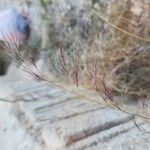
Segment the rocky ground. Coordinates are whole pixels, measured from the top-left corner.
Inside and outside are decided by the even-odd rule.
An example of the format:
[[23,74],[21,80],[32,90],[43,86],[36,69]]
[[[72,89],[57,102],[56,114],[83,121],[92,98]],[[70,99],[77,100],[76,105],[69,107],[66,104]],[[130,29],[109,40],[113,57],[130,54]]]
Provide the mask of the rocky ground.
[[[120,150],[146,150],[150,149],[150,135],[148,132],[150,129],[149,123],[144,120],[121,112],[87,100],[48,83],[40,82],[35,81],[26,74],[19,70],[15,70],[12,66],[8,73],[8,75],[0,78],[0,144],[2,150],[63,150],[84,150],[82,149],[91,150],[113,150],[111,149]],[[138,125],[137,127],[135,124],[135,120]]]

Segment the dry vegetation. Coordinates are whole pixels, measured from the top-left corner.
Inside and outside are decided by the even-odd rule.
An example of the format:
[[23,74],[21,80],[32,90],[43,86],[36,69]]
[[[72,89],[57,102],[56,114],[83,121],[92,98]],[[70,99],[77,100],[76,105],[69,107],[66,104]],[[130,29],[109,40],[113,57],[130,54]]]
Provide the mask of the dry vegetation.
[[[51,55],[48,65],[52,65],[50,72],[56,74],[62,81],[62,79],[70,81],[78,86],[81,84],[88,88],[93,88],[100,92],[102,96],[105,95],[109,96],[109,99],[112,99],[111,93],[119,95],[132,95],[140,97],[149,97],[150,95],[150,45],[150,4],[149,0],[137,0],[136,2],[133,0],[126,0],[122,1],[117,0],[110,2],[106,5],[98,5],[98,3],[87,3],[79,11],[77,6],[70,6],[66,12],[60,18],[56,15],[52,14],[57,12],[55,5],[51,4],[44,6],[52,16],[49,20],[49,14],[44,18],[48,24],[50,40],[50,44],[46,47],[49,51]],[[26,54],[28,57],[28,64],[22,57],[23,54],[16,50],[17,60],[19,57],[19,63],[23,63],[22,68],[39,79],[42,79],[39,75],[32,71],[29,64],[34,64],[35,68],[37,68],[35,63],[31,55]],[[93,6],[94,11],[91,10]],[[16,45],[15,49],[18,49]],[[10,56],[14,58],[14,55]]]
[[[150,24],[149,20],[150,16],[150,2],[147,0],[143,1],[126,1],[126,3],[117,3],[118,5],[113,4],[109,6],[110,16],[109,14],[108,20],[114,25],[118,28],[124,31],[122,32],[114,30],[113,37],[120,38],[105,48],[103,50],[103,56],[102,61],[107,71],[108,76],[108,80],[110,79],[113,84],[111,87],[117,92],[140,96],[149,96],[150,90],[150,47],[149,48],[150,40]],[[125,34],[125,32],[128,33],[130,34]],[[121,14],[120,12],[121,9]]]
[[[104,91],[102,81],[106,81],[107,85],[114,93],[123,95],[131,95],[139,97],[149,97],[150,91],[150,45],[150,4],[149,0],[139,1],[141,0],[135,1],[129,0],[123,1],[119,1],[115,0],[117,1],[111,3],[107,6],[106,13],[101,13],[100,9],[97,9],[95,13],[92,14],[92,18],[95,14],[94,22],[96,19],[96,23],[101,22],[101,30],[96,26],[97,29],[94,35],[94,29],[92,29],[93,25],[90,26],[89,30],[93,35],[85,40],[81,39],[83,43],[76,43],[79,47],[72,50],[72,54],[69,54],[65,57],[71,60],[67,63],[69,70],[70,74],[75,73],[76,79],[73,79],[76,84],[84,84],[86,87],[95,88],[100,91]],[[78,62],[78,71],[74,71],[74,65],[69,65],[72,60],[76,60],[74,63]],[[80,58],[77,56],[81,56]]]

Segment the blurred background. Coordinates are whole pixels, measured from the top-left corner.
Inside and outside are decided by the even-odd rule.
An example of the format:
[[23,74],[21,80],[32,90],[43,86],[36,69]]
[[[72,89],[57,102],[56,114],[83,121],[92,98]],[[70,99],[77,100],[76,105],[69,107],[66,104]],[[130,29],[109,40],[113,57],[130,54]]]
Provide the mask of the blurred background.
[[[146,150],[150,149],[149,142],[149,124],[146,123],[150,120],[150,24],[150,0],[64,0],[1,0],[0,3],[0,115],[0,149],[5,150],[56,150],[64,148],[64,150],[79,149],[88,149],[92,150],[107,149],[125,150],[129,149],[136,150]],[[91,102],[89,96],[98,98],[98,104]],[[118,111],[104,107],[106,105],[115,107]],[[129,110],[125,114],[121,112],[120,105],[124,111]],[[141,129],[141,125],[146,130]],[[68,90],[69,94],[64,93]],[[74,94],[74,99],[73,97],[70,93]],[[145,118],[144,122],[141,118]],[[143,131],[147,133],[143,135]]]

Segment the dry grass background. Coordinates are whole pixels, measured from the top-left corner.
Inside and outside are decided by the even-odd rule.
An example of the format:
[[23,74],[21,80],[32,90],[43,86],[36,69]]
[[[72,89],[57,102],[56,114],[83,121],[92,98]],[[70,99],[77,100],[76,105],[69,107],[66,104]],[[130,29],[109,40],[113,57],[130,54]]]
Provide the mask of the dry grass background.
[[[102,80],[105,80],[109,89],[111,89],[115,94],[124,95],[130,95],[138,97],[150,97],[150,33],[150,1],[146,0],[140,1],[142,0],[133,1],[135,0],[127,0],[121,1],[117,0],[110,3],[107,7],[105,13],[101,13],[100,9],[96,9],[97,15],[93,14],[97,17],[97,23],[103,21],[100,32],[96,34],[92,38],[87,44],[82,43],[80,50],[75,49],[71,55],[65,56],[70,60],[67,64],[69,69],[73,68],[73,70],[68,72],[75,73],[74,76],[78,76],[79,79],[75,79],[75,83],[78,82],[89,88],[95,88],[100,91],[103,87]],[[78,63],[80,72],[74,71],[74,67],[70,63],[73,59]]]
[[[57,13],[56,5],[61,8],[59,5],[59,1],[55,4],[49,3],[45,6],[47,11],[43,20],[45,21],[50,33],[43,38],[50,37],[47,50],[50,57],[46,64],[50,68],[50,72],[56,75],[58,80],[74,83],[78,86],[83,85],[87,88],[94,88],[102,94],[106,92],[106,88],[118,95],[131,95],[139,97],[150,97],[150,22],[150,0],[125,0],[121,1],[117,0],[111,0],[105,5],[98,5],[98,3],[89,3],[92,1],[87,1],[80,10],[76,5],[68,5],[64,6],[66,11],[62,15],[63,10]],[[33,63],[36,69],[36,67],[30,55],[29,64]],[[27,72],[31,72],[27,65],[24,68]],[[20,59],[21,62],[25,64],[24,60]],[[96,14],[92,9],[96,10]],[[21,58],[20,54],[16,54]],[[35,72],[30,74],[35,75]]]
[[[105,92],[104,81],[108,89],[115,95],[128,96],[126,95],[134,96],[137,98],[150,97],[150,22],[150,0],[113,0],[107,1],[104,5],[104,2],[90,0],[86,1],[82,0],[80,5],[78,1],[71,2],[73,1],[64,2],[62,8],[58,1],[53,2],[48,5],[43,5],[46,9],[45,16],[47,16],[46,23],[47,29],[45,30],[48,35],[45,35],[44,39],[49,37],[48,43],[46,48],[48,53],[46,55],[51,56],[45,62],[49,67],[50,73],[56,75],[56,79],[61,81],[74,83],[78,86],[82,85],[88,88],[94,88],[102,94]],[[92,8],[94,8],[94,12]]]
[[[102,65],[98,68],[104,68],[105,70],[106,77],[113,91],[123,94],[135,95],[140,96],[150,96],[150,57],[150,45],[149,47],[150,41],[150,1],[146,0],[142,1],[139,0],[137,1],[128,0],[123,2],[122,1],[118,1],[109,5],[108,8],[108,15],[107,20],[115,26],[121,30],[113,30],[111,33],[112,39],[114,39],[114,43],[109,43],[103,48],[101,52],[102,53],[101,58]],[[124,34],[128,32],[130,34]],[[120,31],[122,30],[125,32]]]

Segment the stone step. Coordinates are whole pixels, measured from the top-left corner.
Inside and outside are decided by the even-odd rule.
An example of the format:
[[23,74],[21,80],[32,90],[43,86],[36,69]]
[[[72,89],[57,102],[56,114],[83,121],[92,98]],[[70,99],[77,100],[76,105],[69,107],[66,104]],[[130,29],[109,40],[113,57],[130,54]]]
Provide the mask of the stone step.
[[[132,149],[136,148],[136,144],[141,142],[141,145],[145,145],[142,150],[147,150],[147,142],[150,142],[150,134],[145,134],[135,125],[134,121],[135,117],[129,115],[119,111],[111,108],[107,108],[101,105],[87,100],[76,95],[59,88],[47,83],[33,81],[29,83],[32,85],[29,88],[28,83],[21,83],[14,85],[13,89],[14,89],[16,99],[20,99],[19,100],[15,107],[17,111],[16,115],[21,124],[36,138],[36,140],[45,145],[45,150],[57,149],[72,150],[81,150],[86,149],[101,150],[105,149],[107,150],[112,149],[121,150]],[[150,131],[150,127],[148,123],[138,119],[138,125],[143,128]],[[145,143],[145,139],[148,141]],[[118,145],[118,147],[115,146]]]
[[[112,150],[112,149],[119,150],[125,150],[129,149],[138,150],[145,150],[149,149],[149,142],[150,135],[141,133],[138,128],[135,128],[135,126],[132,120],[127,121],[129,122],[124,123],[109,129],[110,130],[105,130],[97,133],[92,136],[88,137],[85,139],[79,141],[67,147],[68,150],[75,150],[73,149],[82,150],[84,149],[89,150],[101,150],[105,149]],[[146,128],[146,126],[142,126],[145,128]]]

